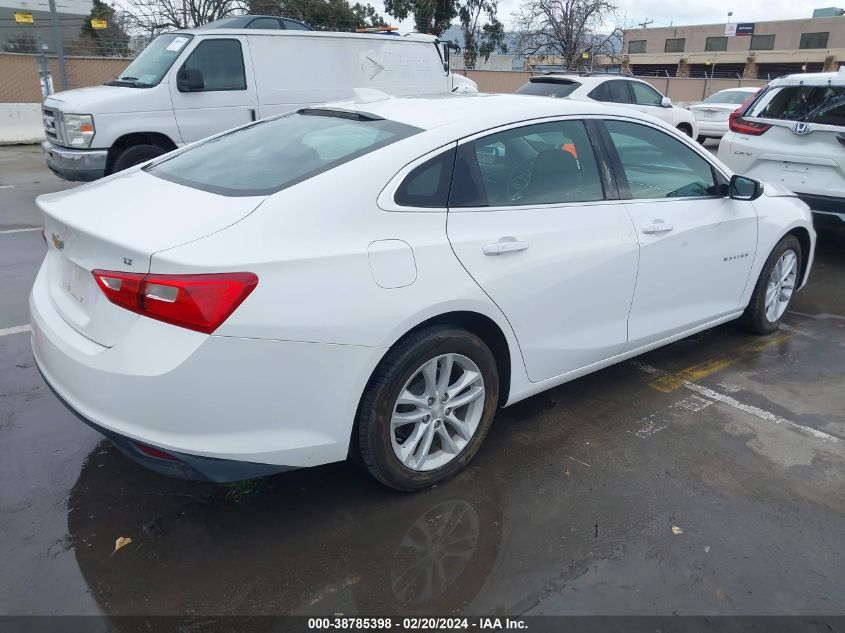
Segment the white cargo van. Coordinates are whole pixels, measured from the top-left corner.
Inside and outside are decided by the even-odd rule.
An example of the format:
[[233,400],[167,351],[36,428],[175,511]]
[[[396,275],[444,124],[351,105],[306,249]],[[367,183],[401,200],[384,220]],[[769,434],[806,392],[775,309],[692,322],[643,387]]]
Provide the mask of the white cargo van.
[[136,165],[183,145],[251,121],[314,104],[351,98],[356,87],[374,88],[396,95],[478,91],[472,80],[451,73],[436,37],[426,35],[390,36],[379,34],[352,34],[308,31],[201,28],[164,34],[155,39],[117,79],[107,84],[57,93],[44,100],[43,115],[46,137],[43,147],[47,164],[60,178],[86,182]]

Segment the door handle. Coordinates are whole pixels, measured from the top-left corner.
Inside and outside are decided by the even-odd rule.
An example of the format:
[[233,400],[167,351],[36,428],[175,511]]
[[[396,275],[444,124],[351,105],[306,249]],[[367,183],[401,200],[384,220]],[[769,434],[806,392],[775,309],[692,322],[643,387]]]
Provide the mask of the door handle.
[[499,255],[505,253],[526,250],[529,246],[528,242],[516,240],[514,237],[503,237],[496,243],[484,245],[482,248],[483,253],[488,256]]
[[642,232],[646,234],[653,234],[667,232],[673,230],[673,225],[667,223],[662,220],[657,219],[653,221],[653,223],[644,225],[642,228]]

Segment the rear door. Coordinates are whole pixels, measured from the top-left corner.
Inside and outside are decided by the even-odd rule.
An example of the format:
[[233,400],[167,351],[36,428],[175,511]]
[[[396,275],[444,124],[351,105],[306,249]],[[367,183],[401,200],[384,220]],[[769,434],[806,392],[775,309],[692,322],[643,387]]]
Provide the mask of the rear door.
[[516,334],[530,380],[539,381],[590,365],[618,354],[626,345],[628,316],[637,272],[638,249],[636,234],[624,209],[615,199],[616,191],[603,175],[601,154],[591,141],[584,120],[560,120],[511,126],[466,140],[459,145],[449,203],[448,237],[461,263],[507,317]]
[[754,260],[757,238],[757,215],[752,202],[734,200],[726,196],[726,180],[700,152],[670,132],[644,122],[623,120],[605,120],[606,141],[618,156],[613,162],[623,206],[634,222],[640,245],[639,271],[628,323],[630,349],[635,349],[736,312]]
[[[189,143],[222,131],[245,124],[257,118],[257,98],[253,71],[246,37],[236,36],[194,38],[194,46],[183,63],[174,66],[170,75],[170,92],[177,124],[183,141]],[[182,68],[195,69],[202,73],[204,88],[182,93],[177,87],[177,73]]]
[[796,193],[838,198],[845,197],[845,86],[786,85],[770,88],[751,106],[742,119],[771,126],[758,135],[736,133],[732,135],[727,157],[733,170],[761,180],[781,184]]

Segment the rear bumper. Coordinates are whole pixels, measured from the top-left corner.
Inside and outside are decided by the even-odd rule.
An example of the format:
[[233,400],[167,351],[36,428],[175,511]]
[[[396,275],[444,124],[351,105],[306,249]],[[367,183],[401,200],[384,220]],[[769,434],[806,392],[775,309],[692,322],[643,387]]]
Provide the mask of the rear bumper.
[[65,180],[86,182],[96,180],[103,177],[105,173],[108,150],[72,149],[59,146],[47,141],[42,141],[42,148],[47,165],[57,176]]
[[709,138],[721,138],[728,132],[728,122],[698,121],[698,136],[705,136]]
[[[105,435],[133,459],[168,475],[226,481],[344,460],[347,456],[356,410],[368,378],[385,351],[381,348],[204,335],[142,317],[128,327],[119,344],[109,349],[86,338],[65,322],[52,303],[44,266],[34,283],[30,299],[33,356],[45,380],[72,412]],[[143,446],[164,451],[175,460],[151,458]]]
[[813,212],[814,225],[820,228],[841,228],[845,227],[845,199],[836,197],[813,194],[797,193],[798,198],[807,204]]

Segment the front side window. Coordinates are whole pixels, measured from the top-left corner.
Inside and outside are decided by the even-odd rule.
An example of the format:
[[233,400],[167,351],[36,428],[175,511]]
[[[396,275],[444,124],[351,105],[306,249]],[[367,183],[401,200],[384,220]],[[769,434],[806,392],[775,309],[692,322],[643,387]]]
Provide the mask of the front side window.
[[665,44],[664,52],[670,53],[679,52],[683,52],[685,45],[685,38],[669,38],[671,39],[666,39]]
[[752,35],[749,50],[774,50],[775,35]]
[[267,195],[296,184],[421,131],[417,128],[389,120],[339,111],[307,109],[259,122],[207,140],[145,168],[152,175],[187,186],[228,196]]
[[805,85],[776,87],[768,90],[756,101],[746,115],[752,117],[822,123],[821,117],[828,121],[837,118],[837,108],[845,96],[845,88],[832,86],[809,86]]
[[492,134],[464,144],[458,148],[449,207],[528,206],[548,204],[562,204],[602,200],[604,195],[594,153],[583,121],[560,121],[526,126]]
[[628,47],[628,51],[630,54],[645,53],[646,51],[646,44],[647,40],[637,40],[635,41],[630,41]]
[[705,51],[727,51],[727,37],[720,36],[718,37],[707,37],[705,44]]
[[827,48],[829,32],[817,32],[815,33],[802,33],[799,46],[800,49],[820,49]]
[[203,91],[246,90],[246,82],[242,51],[240,42],[235,39],[209,39],[201,42],[190,54],[183,67],[187,69],[198,69],[202,74],[204,86]]
[[638,105],[651,106],[662,106],[662,95],[650,86],[639,82],[630,82],[635,101]]
[[605,124],[613,144],[619,156],[632,199],[653,199],[679,197],[721,196],[722,192],[710,163],[678,139],[649,126],[621,121],[606,121]]
[[172,33],[159,36],[148,45],[117,79],[108,84],[135,87],[146,87],[157,85],[171,67],[185,46],[194,36],[189,34]]

